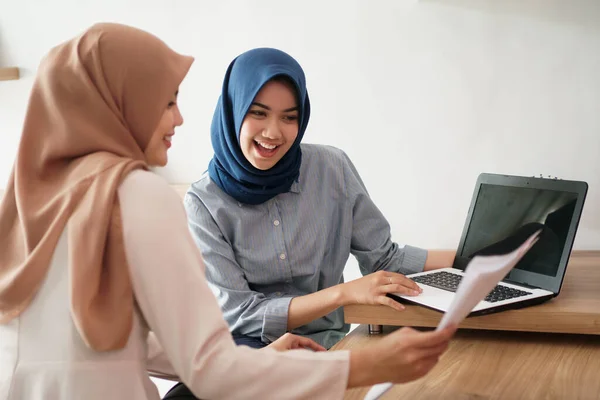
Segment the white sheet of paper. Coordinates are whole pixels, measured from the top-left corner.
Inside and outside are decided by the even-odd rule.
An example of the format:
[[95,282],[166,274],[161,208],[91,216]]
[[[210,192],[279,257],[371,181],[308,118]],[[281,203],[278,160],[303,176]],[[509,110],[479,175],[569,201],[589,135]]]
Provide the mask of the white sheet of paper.
[[534,245],[538,238],[540,231],[537,231],[528,238],[521,246],[510,253],[504,255],[484,256],[476,256],[469,263],[448,310],[446,311],[439,324],[436,330],[440,330],[451,324],[457,325],[472,311],[474,307],[488,295],[493,289],[510,271],[530,248]]
[[[541,231],[537,231],[526,240],[519,248],[508,254],[495,256],[476,256],[469,263],[450,306],[442,318],[436,330],[440,330],[451,324],[457,325],[471,312],[473,308],[489,294],[493,289],[509,272],[535,243]],[[394,385],[389,382],[373,385],[363,400],[377,400]]]
[[387,383],[382,383],[373,385],[369,390],[366,395],[365,394],[364,400],[376,400],[378,399],[393,386],[393,384],[389,382],[385,382]]

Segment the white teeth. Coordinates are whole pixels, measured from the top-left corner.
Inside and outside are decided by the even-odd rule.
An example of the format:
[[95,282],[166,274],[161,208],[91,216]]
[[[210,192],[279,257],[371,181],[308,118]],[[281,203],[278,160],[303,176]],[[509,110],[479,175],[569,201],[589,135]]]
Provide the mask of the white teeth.
[[165,136],[163,139],[168,141],[171,142],[172,140],[172,136]]
[[260,143],[262,142],[254,141],[258,144],[262,147],[263,147],[269,150],[275,149],[278,146],[276,145],[271,145],[264,143]]

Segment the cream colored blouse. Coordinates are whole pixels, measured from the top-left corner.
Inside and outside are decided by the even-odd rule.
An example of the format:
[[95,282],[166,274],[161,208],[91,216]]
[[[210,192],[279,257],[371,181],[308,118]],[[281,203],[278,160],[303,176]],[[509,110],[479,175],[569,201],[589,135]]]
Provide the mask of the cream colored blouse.
[[255,350],[234,344],[214,296],[206,283],[202,258],[188,230],[185,212],[178,196],[160,176],[147,171],[135,171],[128,176],[119,189],[125,245],[136,303],[133,329],[126,347],[117,351],[99,353],[91,350],[82,341],[70,315],[67,264],[67,229],[63,233],[44,284],[27,310],[8,324],[0,326],[0,400],[83,399],[159,399],[157,389],[149,378],[149,371],[157,375],[181,379],[200,399],[334,399],[343,397],[349,373],[349,353],[345,351],[317,353],[301,350],[280,353],[270,349]]

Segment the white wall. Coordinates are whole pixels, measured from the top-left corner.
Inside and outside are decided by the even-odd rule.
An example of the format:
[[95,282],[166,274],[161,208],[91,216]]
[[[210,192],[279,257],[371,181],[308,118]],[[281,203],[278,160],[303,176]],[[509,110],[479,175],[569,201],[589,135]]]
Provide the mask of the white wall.
[[209,126],[226,65],[240,52],[256,46],[276,46],[295,56],[306,70],[313,111],[305,141],[331,144],[343,148],[355,162],[375,200],[392,224],[395,240],[425,247],[452,248],[458,243],[476,177],[481,171],[523,175],[546,175],[589,181],[590,189],[575,248],[600,248],[600,158],[600,2],[593,0],[523,0],[323,1],[285,2],[281,1],[109,0],[98,2],[79,0],[0,0],[0,66],[20,66],[23,76],[20,80],[0,82],[0,188],[5,186],[15,154],[30,87],[40,58],[54,45],[73,36],[97,21],[125,22],[155,33],[178,51],[196,56],[196,62],[181,89],[180,102],[186,122],[176,133],[169,166],[159,172],[174,183],[191,182],[204,171],[212,154],[209,136]]

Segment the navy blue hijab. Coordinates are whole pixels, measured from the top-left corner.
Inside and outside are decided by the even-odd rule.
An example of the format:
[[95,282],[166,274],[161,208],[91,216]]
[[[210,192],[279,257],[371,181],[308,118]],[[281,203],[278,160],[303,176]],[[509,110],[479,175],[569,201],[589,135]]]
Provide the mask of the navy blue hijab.
[[[300,144],[308,123],[310,114],[310,104],[307,92],[304,73],[297,61],[287,54],[279,50],[270,48],[259,48],[245,52],[232,61],[227,70],[224,80],[222,90],[213,118],[211,128],[211,140],[215,154],[209,164],[208,172],[211,179],[225,192],[241,203],[250,204],[260,204],[281,193],[288,192],[293,182],[298,179],[301,162],[301,153]],[[242,123],[254,99],[262,87],[273,78],[281,76],[289,78],[295,86],[299,115],[299,127],[298,136],[289,150],[272,168],[263,171],[256,168],[248,161],[242,152],[239,142],[239,137]]]

